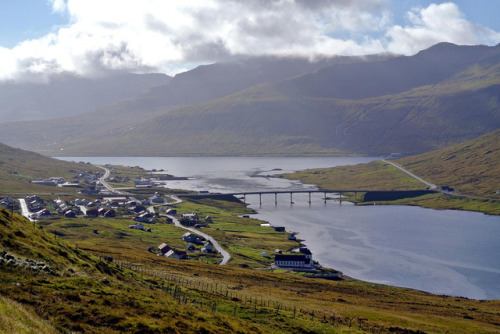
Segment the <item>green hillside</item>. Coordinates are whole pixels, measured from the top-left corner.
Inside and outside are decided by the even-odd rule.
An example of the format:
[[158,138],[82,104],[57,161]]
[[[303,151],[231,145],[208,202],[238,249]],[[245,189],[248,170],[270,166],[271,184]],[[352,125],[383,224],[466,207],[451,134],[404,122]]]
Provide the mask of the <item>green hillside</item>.
[[[37,314],[43,321],[47,320],[61,332],[99,332],[103,333],[136,332],[148,333],[164,331],[177,332],[215,332],[217,328],[226,333],[235,331],[248,332],[254,329],[254,326],[243,325],[239,319],[226,317],[222,315],[212,315],[208,312],[183,305],[179,302],[152,278],[146,281],[135,274],[92,256],[37,227],[18,216],[11,217],[7,211],[0,209],[0,241],[1,245],[0,274],[1,296],[21,304]],[[32,331],[44,323],[37,323],[33,325]],[[254,332],[263,332],[256,328]]]
[[[39,154],[11,147],[0,143],[0,195],[5,194],[18,193],[22,194],[27,193],[43,193],[62,192],[61,188],[32,184],[29,182],[36,178],[63,177],[68,180],[72,180],[78,170],[87,170],[99,171],[98,168],[85,164],[68,162],[50,158]],[[75,192],[77,188],[65,188],[63,192]]]
[[448,148],[419,155],[399,159],[395,161],[405,168],[431,182],[443,186],[448,186],[454,188],[457,193],[465,195],[479,196],[500,199],[500,194],[496,193],[500,188],[500,129],[489,133],[476,139],[459,144]]
[[[447,148],[409,157],[393,160],[396,163],[427,181],[437,185],[453,188],[457,197],[451,197],[447,195],[436,194],[396,201],[390,203],[408,205],[417,205],[434,208],[479,211],[492,214],[500,214],[500,194],[496,192],[500,189],[500,130],[495,130],[478,138],[455,145]],[[324,189],[335,188],[346,189],[359,188],[377,190],[419,190],[426,189],[425,185],[390,165],[380,161],[374,161],[369,163],[352,166],[306,170],[291,174],[285,174],[284,177],[300,180],[305,183],[316,184]]]
[[[498,330],[500,301],[478,301],[455,297],[437,296],[417,291],[349,280],[337,281],[314,279],[283,273],[272,273],[259,270],[243,269],[238,266],[216,266],[193,260],[183,261],[162,258],[142,250],[130,250],[130,263],[123,248],[119,249],[123,257],[110,262],[94,256],[20,217],[0,208],[0,331],[9,332],[25,317],[31,318],[19,332],[53,332],[53,328],[60,332],[141,333],[333,333],[360,332],[393,333],[453,333],[470,332],[493,333]],[[114,241],[121,237],[110,233],[101,236],[107,238],[111,256]],[[3,310],[4,304],[11,309],[7,312]]]

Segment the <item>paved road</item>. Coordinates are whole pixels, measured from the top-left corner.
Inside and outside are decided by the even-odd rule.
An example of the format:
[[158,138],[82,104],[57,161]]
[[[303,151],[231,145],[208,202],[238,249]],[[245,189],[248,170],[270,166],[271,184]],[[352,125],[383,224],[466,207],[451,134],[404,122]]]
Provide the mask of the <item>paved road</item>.
[[102,185],[112,193],[117,194],[124,195],[128,194],[125,192],[121,192],[114,188],[105,181],[109,178],[110,172],[111,171],[107,168],[103,166],[99,165],[95,165],[95,166],[104,170],[105,172],[104,174],[99,180]]
[[209,235],[200,231],[196,229],[183,226],[176,217],[169,215],[168,215],[173,221],[175,225],[176,226],[182,228],[191,232],[197,235],[204,237],[205,239],[210,241],[218,252],[223,256],[223,260],[221,261],[220,265],[226,265],[229,260],[231,257],[229,253],[223,249],[215,239]]
[[[176,226],[182,228],[200,236],[201,236],[210,241],[218,252],[223,256],[223,260],[221,261],[220,265],[226,265],[228,261],[229,261],[231,257],[229,253],[221,247],[219,243],[212,237],[211,236],[196,229],[183,226],[176,217],[169,215],[167,216],[172,219],[175,225]],[[175,196],[169,196],[175,201],[172,203],[168,203],[171,204],[177,204],[181,202],[182,200]]]
[[412,173],[400,166],[394,163],[383,159],[382,161],[393,166],[398,169],[412,177],[428,186],[431,189],[436,189],[437,187],[437,185],[431,183],[427,181],[426,181]]
[[29,210],[27,206],[26,202],[24,198],[20,198],[18,199],[20,204],[21,208],[22,215],[28,219],[32,222],[35,221],[35,220],[31,218],[32,213]]

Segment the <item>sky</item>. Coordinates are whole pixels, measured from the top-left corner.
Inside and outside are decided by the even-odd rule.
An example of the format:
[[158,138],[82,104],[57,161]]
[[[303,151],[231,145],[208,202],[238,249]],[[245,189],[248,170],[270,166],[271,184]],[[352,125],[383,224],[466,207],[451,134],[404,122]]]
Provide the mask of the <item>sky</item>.
[[387,52],[409,56],[440,42],[449,42],[462,45],[483,44],[493,46],[500,43],[500,0],[233,0],[0,0],[0,80],[47,81],[55,74],[68,73],[84,76],[98,76],[112,70],[122,70],[136,73],[159,72],[171,75],[205,64],[253,55],[304,56],[313,60],[320,57],[339,55],[362,55]]

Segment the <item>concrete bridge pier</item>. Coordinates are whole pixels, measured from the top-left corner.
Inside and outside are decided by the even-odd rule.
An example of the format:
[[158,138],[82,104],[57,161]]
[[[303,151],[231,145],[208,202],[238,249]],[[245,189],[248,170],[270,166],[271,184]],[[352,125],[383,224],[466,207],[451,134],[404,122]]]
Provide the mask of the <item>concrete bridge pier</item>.
[[262,193],[259,193],[259,203],[261,207],[262,204]]
[[293,194],[294,193],[290,192],[290,205],[293,205],[294,204],[293,200],[293,196],[292,198]]
[[308,203],[311,204],[311,192],[309,192],[309,198]]
[[324,202],[326,206],[327,199],[327,195],[326,194],[328,193],[324,192]]
[[275,206],[277,206],[277,193],[275,193]]

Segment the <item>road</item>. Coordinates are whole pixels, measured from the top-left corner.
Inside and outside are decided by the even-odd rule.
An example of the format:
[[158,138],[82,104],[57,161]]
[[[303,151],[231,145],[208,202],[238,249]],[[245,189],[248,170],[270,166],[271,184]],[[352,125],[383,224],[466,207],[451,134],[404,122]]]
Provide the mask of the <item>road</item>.
[[[197,235],[201,236],[210,241],[216,250],[223,256],[223,260],[221,261],[220,265],[226,265],[228,261],[229,261],[231,257],[229,253],[221,247],[219,243],[212,237],[211,236],[196,229],[183,226],[176,217],[169,215],[167,217],[171,218],[175,225],[176,226],[182,228],[191,232]],[[170,196],[174,201],[173,203],[169,203],[170,205],[173,204],[177,204],[183,201],[178,198],[179,197],[174,196]]]
[[215,239],[209,235],[200,231],[196,229],[183,226],[176,217],[169,215],[167,216],[172,219],[175,225],[176,226],[182,228],[191,232],[195,234],[203,237],[207,240],[209,240],[217,251],[223,256],[223,260],[221,261],[220,265],[226,265],[229,260],[231,257],[229,253],[223,249]]
[[420,182],[424,183],[425,185],[429,187],[429,189],[437,189],[437,185],[431,183],[427,181],[426,181],[412,173],[400,166],[392,162],[391,162],[384,159],[382,161],[393,166],[398,169],[412,177]]
[[22,215],[28,219],[32,222],[35,221],[35,220],[31,218],[32,213],[29,210],[27,206],[26,202],[24,198],[20,198],[18,199],[20,204],[21,208]]
[[100,183],[110,192],[114,194],[126,195],[128,193],[119,191],[118,190],[114,188],[106,182],[106,179],[108,179],[110,174],[110,170],[107,168],[103,166],[99,165],[95,165],[95,166],[104,170],[105,172],[103,176],[99,179]]

